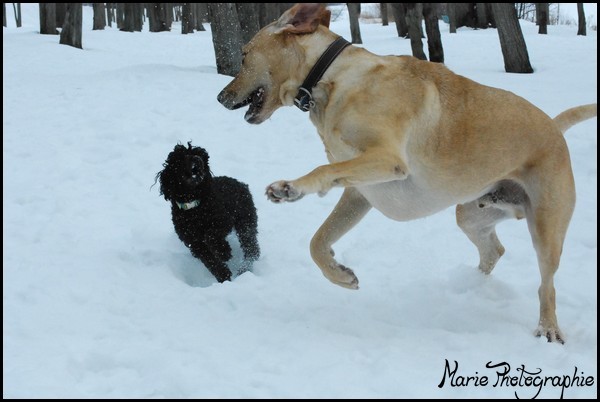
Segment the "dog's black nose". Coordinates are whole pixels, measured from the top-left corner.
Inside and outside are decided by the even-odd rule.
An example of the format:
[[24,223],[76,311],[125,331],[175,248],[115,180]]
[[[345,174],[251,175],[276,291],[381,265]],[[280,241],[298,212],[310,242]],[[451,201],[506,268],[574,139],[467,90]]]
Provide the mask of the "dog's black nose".
[[217,98],[218,102],[225,106],[226,106],[227,96],[227,95],[224,89],[218,94]]

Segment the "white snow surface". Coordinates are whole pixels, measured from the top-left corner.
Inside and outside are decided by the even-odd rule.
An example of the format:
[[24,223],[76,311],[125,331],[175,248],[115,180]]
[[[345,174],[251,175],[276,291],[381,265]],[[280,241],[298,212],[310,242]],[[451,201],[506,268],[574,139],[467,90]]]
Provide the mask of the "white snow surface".
[[[264,197],[265,186],[279,179],[295,179],[327,161],[322,144],[307,115],[292,107],[279,109],[269,120],[257,127],[244,122],[245,108],[229,112],[216,101],[217,94],[232,78],[217,74],[210,30],[182,36],[177,22],[170,33],[123,33],[114,28],[92,32],[92,7],[84,7],[83,50],[59,44],[59,36],[39,35],[38,5],[23,3],[23,28],[15,28],[9,4],[9,27],[3,30],[3,397],[16,398],[492,398],[537,397],[597,398],[597,118],[577,125],[566,134],[577,187],[577,202],[555,281],[558,319],[567,341],[563,346],[532,336],[540,313],[537,291],[540,280],[536,257],[525,221],[506,221],[497,227],[507,252],[489,277],[478,272],[478,251],[456,225],[454,207],[423,219],[402,223],[391,221],[375,210],[335,245],[336,259],[355,270],[361,287],[355,292],[330,284],[312,261],[308,248],[311,237],[335,205],[342,191],[336,188],[322,198],[312,194],[295,203],[273,204]],[[249,184],[258,210],[261,257],[250,271],[220,285],[174,234],[168,205],[153,180],[174,145],[189,141],[208,150],[214,175],[229,175]],[[522,23],[534,74],[505,74],[497,30],[462,29],[450,36],[447,25],[440,22],[446,65],[455,72],[487,85],[513,91],[553,116],[570,107],[597,101],[597,35],[589,28],[587,37],[576,36],[576,26],[548,26],[548,35],[538,35],[535,24]],[[364,47],[377,54],[411,54],[409,40],[398,38],[395,29],[372,20],[360,23]],[[489,364],[509,363],[514,383],[497,384],[499,368],[485,368]],[[331,25],[331,29],[349,39],[349,25],[345,11]],[[540,388],[524,370],[550,379]],[[446,359],[451,369],[459,365],[452,384],[445,374]]]

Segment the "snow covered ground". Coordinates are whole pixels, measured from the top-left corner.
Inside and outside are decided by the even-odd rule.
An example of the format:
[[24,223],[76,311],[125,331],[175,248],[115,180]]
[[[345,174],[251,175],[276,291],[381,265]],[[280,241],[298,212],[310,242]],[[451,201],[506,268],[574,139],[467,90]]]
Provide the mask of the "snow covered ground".
[[[270,120],[256,127],[243,121],[244,110],[228,111],[216,101],[217,94],[232,78],[216,74],[210,30],[182,36],[176,23],[171,33],[126,33],[113,29],[93,32],[91,7],[84,7],[83,50],[58,44],[58,36],[39,35],[38,5],[23,3],[23,28],[3,28],[3,397],[36,398],[210,398],[393,398],[397,397],[478,398],[548,397],[597,398],[597,119],[580,124],[566,134],[576,179],[578,200],[555,281],[559,322],[568,342],[562,346],[531,335],[537,324],[539,276],[535,254],[524,221],[507,221],[497,227],[507,251],[490,277],[477,272],[478,252],[455,223],[453,207],[431,217],[406,223],[392,222],[374,210],[334,247],[339,261],[355,269],[361,289],[351,292],[327,282],[309,256],[309,240],[338,200],[341,190],[333,190],[326,197],[308,196],[296,203],[277,205],[266,200],[263,188],[275,180],[295,178],[326,162],[323,146],[307,115],[294,108],[280,109]],[[178,240],[171,224],[169,205],[151,185],[173,145],[190,141],[209,150],[214,174],[234,176],[250,185],[258,210],[262,255],[252,271],[220,285]],[[589,29],[586,37],[576,36],[576,26],[548,26],[549,35],[538,35],[534,24],[522,24],[535,74],[505,74],[497,31],[462,29],[450,36],[444,23],[440,25],[447,67],[481,83],[513,91],[553,116],[572,106],[597,101],[597,35]],[[410,42],[397,37],[394,25],[362,23],[363,46],[377,54],[410,54]],[[497,373],[507,367],[486,368],[487,363],[509,363],[511,377],[523,374],[521,370],[551,378],[540,390],[533,374],[526,374],[519,384],[497,384]],[[330,25],[334,31],[350,39],[348,21],[344,14]],[[451,370],[459,365],[453,385],[445,377],[446,359]],[[457,376],[478,376],[463,387]],[[562,385],[565,376],[580,382]]]

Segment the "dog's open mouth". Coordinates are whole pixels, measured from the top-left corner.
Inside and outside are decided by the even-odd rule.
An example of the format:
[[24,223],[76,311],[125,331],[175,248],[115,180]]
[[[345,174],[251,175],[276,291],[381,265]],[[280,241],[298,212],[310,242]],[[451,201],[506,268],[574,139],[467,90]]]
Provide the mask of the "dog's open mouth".
[[252,123],[256,122],[256,120],[261,111],[264,104],[265,95],[265,91],[264,87],[259,87],[249,95],[249,97],[237,105],[233,108],[238,108],[249,104],[250,106],[244,117],[247,122]]

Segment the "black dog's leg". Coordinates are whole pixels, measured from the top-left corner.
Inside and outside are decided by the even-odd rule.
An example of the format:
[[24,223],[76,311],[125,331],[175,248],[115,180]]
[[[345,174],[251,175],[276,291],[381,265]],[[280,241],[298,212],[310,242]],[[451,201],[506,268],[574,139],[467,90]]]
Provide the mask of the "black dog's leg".
[[[231,280],[231,273],[226,264],[224,263],[229,259],[224,259],[218,254],[214,253],[210,248],[197,248],[190,248],[192,255],[201,260],[208,270],[214,275],[218,282],[222,283],[222,282]],[[231,249],[230,252],[231,255]]]
[[246,260],[256,261],[260,256],[260,250],[259,245],[257,239],[257,232],[256,228],[247,227],[238,232],[238,237],[240,242],[240,246],[242,249]]
[[260,254],[260,250],[257,238],[258,231],[257,228],[257,217],[255,209],[249,209],[245,215],[239,217],[235,224],[235,227],[238,238],[246,260],[254,261],[259,259]]

